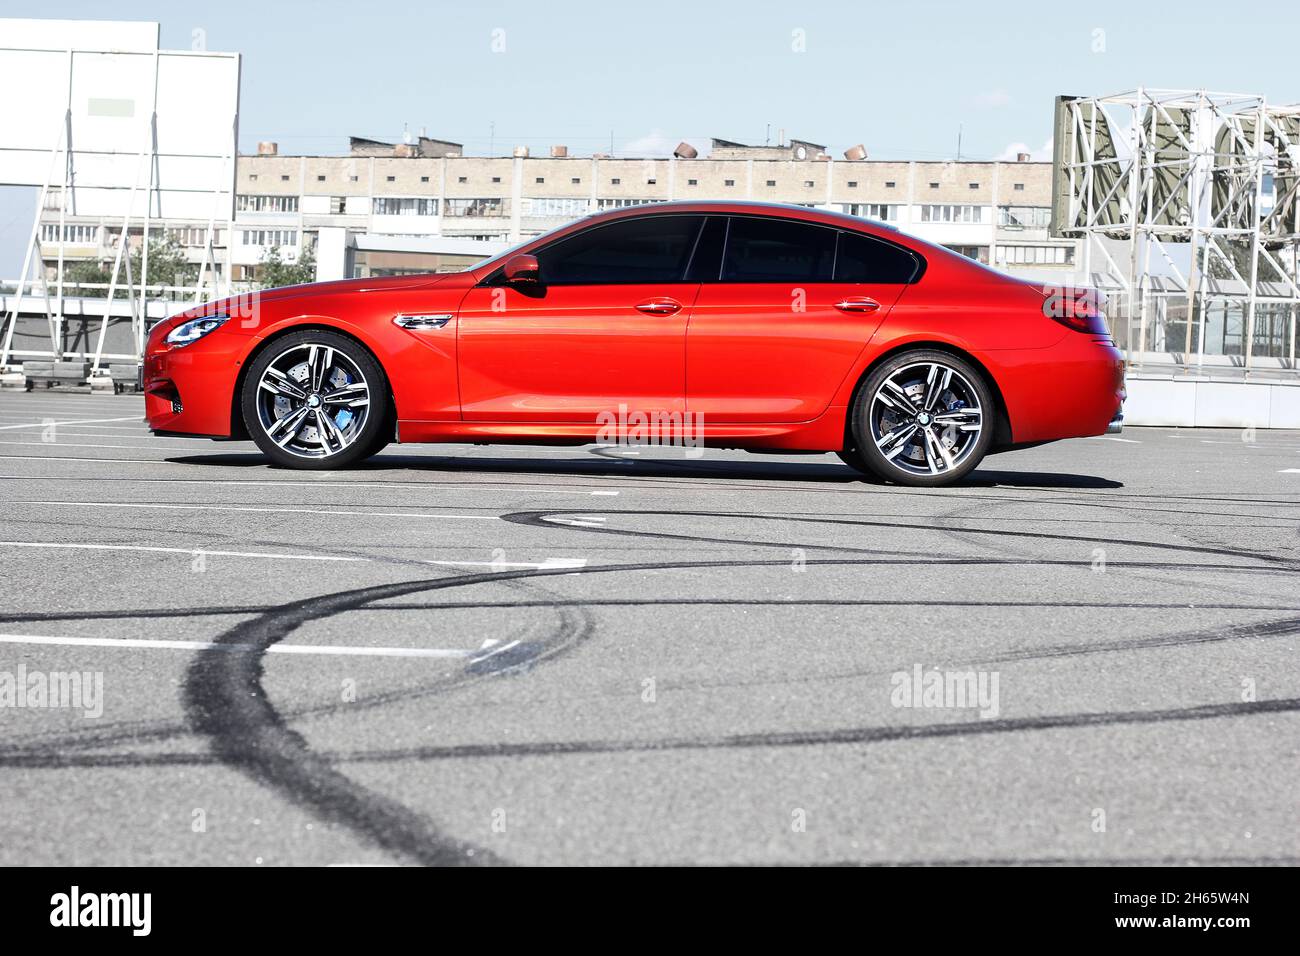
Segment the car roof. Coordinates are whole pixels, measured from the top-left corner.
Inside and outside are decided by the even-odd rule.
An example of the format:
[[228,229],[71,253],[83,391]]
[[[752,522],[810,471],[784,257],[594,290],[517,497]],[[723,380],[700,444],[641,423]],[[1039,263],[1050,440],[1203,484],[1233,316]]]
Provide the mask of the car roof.
[[755,201],[704,201],[677,200],[639,204],[591,214],[552,231],[524,242],[470,269],[480,280],[495,271],[509,255],[526,252],[580,231],[608,222],[637,218],[674,214],[720,215],[748,215],[808,222],[834,228],[847,229],[884,238],[925,257],[930,245],[883,222],[817,208],[792,204]]

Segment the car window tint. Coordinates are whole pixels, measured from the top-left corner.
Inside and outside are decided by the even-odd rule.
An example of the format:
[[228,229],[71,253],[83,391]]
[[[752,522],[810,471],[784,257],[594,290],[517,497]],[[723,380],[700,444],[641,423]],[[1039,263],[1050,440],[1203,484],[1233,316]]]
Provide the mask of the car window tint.
[[734,216],[731,220],[723,272],[724,282],[823,282],[832,280],[836,238],[835,229],[785,220]]
[[541,281],[548,284],[609,284],[675,282],[681,281],[703,217],[670,215],[624,220],[584,230],[538,252]]
[[903,284],[911,282],[919,270],[919,260],[913,253],[898,246],[857,233],[841,232],[836,260],[835,275],[836,282],[863,283],[892,283]]
[[720,277],[721,264],[727,228],[727,218],[723,216],[712,216],[707,218],[694,252],[687,277],[691,282],[717,282]]

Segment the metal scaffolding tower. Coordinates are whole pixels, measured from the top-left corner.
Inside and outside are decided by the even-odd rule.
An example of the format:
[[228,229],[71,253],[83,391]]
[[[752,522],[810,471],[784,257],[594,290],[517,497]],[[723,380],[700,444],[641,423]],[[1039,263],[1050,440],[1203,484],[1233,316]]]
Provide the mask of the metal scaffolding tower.
[[1107,97],[1057,97],[1055,117],[1052,234],[1082,239],[1082,261],[1087,283],[1107,291],[1113,329],[1132,366],[1170,355],[1185,369],[1201,367],[1208,358],[1252,371],[1295,368],[1297,315],[1300,311],[1297,253],[1300,244],[1300,106],[1270,106],[1263,96],[1179,90],[1140,89]]

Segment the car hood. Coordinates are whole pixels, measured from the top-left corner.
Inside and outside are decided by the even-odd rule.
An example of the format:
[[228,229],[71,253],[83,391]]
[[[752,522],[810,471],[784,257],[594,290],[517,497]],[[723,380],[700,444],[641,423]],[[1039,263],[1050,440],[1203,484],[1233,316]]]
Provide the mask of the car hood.
[[175,319],[185,319],[207,315],[228,314],[233,310],[242,312],[253,306],[307,296],[327,296],[405,290],[441,286],[449,288],[465,287],[473,284],[475,280],[471,272],[372,277],[327,281],[275,288],[240,294],[207,303],[171,317]]

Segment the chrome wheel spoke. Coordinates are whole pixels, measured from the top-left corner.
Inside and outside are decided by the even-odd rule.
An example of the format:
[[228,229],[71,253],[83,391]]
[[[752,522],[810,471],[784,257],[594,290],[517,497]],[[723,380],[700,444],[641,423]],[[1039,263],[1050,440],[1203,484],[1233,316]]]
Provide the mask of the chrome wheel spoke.
[[927,381],[925,397],[922,408],[927,411],[933,410],[939,398],[949,387],[954,373],[952,369],[945,368],[936,364],[931,366]]
[[906,447],[909,440],[920,427],[910,421],[897,427],[886,435],[877,440],[877,444],[887,459],[893,459]]
[[962,431],[978,431],[981,426],[982,412],[978,407],[965,407],[950,411],[937,413],[933,419],[936,424],[943,426],[956,426]]
[[269,366],[260,383],[260,387],[274,394],[283,395],[300,400],[305,400],[308,396],[300,387],[289,379],[282,371]]
[[340,405],[350,407],[360,407],[368,404],[368,386],[363,382],[355,382],[324,394],[322,398],[326,405]]
[[296,436],[307,416],[309,409],[304,406],[279,419],[268,431],[268,435],[279,445],[283,447],[289,443]]
[[[937,455],[942,464],[942,470],[952,469],[955,463],[951,452],[944,446],[940,437],[935,434],[932,428],[926,428],[925,433],[925,438],[928,449],[932,449],[932,455]],[[931,464],[931,472],[938,471],[934,458],[929,455],[927,457]]]
[[891,393],[892,397],[902,402],[901,408],[909,410],[914,408],[915,404],[911,397],[904,388],[891,378],[886,380],[883,386],[879,397],[883,397],[883,390],[888,389]]
[[322,438],[322,442],[328,449],[329,443],[324,439],[332,439],[340,450],[351,443],[327,412],[323,409],[317,409],[315,413],[318,424],[318,431]]

